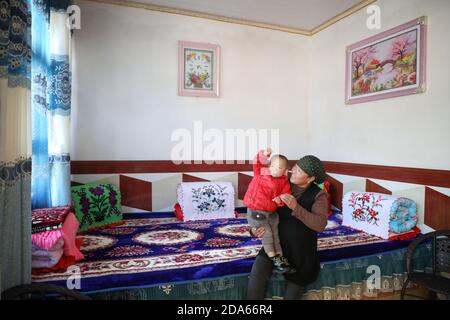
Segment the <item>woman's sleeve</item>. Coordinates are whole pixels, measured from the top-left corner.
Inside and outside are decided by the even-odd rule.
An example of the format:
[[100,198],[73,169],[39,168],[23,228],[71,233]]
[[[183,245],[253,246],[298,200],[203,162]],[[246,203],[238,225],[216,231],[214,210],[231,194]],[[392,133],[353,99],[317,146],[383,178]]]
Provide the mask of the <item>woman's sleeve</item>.
[[291,190],[291,186],[288,179],[286,179],[282,186],[282,188],[279,194],[277,195],[279,196],[283,194],[292,194]]
[[295,210],[291,214],[300,220],[308,227],[316,232],[320,232],[324,230],[327,224],[328,214],[328,196],[326,192],[322,189],[317,195],[311,210],[311,212],[305,209],[299,204]]

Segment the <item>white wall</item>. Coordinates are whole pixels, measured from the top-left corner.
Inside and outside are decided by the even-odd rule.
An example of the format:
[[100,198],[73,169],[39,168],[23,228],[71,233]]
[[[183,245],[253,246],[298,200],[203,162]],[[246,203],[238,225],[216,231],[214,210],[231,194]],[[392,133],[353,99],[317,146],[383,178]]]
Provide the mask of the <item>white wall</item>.
[[[381,30],[369,30],[366,26],[366,20],[369,16],[364,9],[337,23],[312,37],[309,76],[309,115],[308,122],[310,126],[308,143],[310,152],[325,160],[384,165],[440,169],[450,169],[450,90],[449,83],[450,67],[449,58],[450,44],[448,34],[450,30],[450,0],[380,0],[375,3],[381,7]],[[425,93],[353,105],[345,105],[345,47],[351,44],[424,15],[428,16],[427,81],[427,89]]]
[[[370,30],[366,28],[367,13],[362,10],[340,21],[310,38],[281,32],[137,9],[80,1],[83,28],[74,33],[74,45],[72,128],[72,160],[148,160],[169,159],[171,148],[176,144],[170,141],[171,132],[178,128],[192,129],[194,120],[202,120],[206,128],[228,129],[273,128],[280,129],[281,151],[293,160],[306,153],[316,154],[323,160],[450,170],[450,94],[448,76],[450,72],[449,58],[450,0],[381,0],[374,3],[381,7],[381,30]],[[345,105],[345,47],[353,43],[423,15],[428,16],[428,35],[427,88],[425,93],[353,105]],[[222,48],[221,95],[220,99],[184,97],[177,96],[177,40],[187,40],[220,44]]]
[[[176,143],[170,140],[173,129],[182,128],[193,130],[193,121],[202,120],[205,129],[280,129],[280,151],[290,157],[295,158],[307,151],[306,136],[306,119],[302,111],[307,109],[307,84],[308,38],[276,31],[150,11],[82,1],[77,1],[81,8],[81,29],[74,32],[73,43],[72,160],[170,160],[171,150]],[[208,98],[182,97],[177,95],[178,40],[216,43],[222,48],[221,98]]]

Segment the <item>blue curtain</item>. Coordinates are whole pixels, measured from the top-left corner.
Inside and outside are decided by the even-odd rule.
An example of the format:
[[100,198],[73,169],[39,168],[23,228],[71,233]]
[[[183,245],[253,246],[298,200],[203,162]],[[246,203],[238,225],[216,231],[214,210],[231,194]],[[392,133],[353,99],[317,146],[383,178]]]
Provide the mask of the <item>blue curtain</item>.
[[71,97],[70,47],[71,31],[67,24],[68,16],[66,11],[71,2],[62,0],[55,1],[45,0],[33,0],[32,7],[32,47],[33,51],[32,64],[32,81],[31,85],[32,101],[32,208],[40,208],[70,204],[70,119]]
[[26,0],[0,0],[0,7],[0,291],[4,290],[17,285],[29,283],[31,279],[31,204],[30,200],[31,176],[31,126],[30,122],[31,114],[30,74],[31,56],[31,19],[30,2]]

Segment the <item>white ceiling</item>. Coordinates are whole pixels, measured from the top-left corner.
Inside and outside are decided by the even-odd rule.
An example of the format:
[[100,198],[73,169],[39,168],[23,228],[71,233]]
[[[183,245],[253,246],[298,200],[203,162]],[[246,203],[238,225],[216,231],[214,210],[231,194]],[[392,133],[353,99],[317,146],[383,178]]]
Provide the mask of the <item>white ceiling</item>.
[[137,2],[193,11],[232,18],[250,21],[277,25],[304,30],[311,30],[362,1],[360,0],[134,0]]

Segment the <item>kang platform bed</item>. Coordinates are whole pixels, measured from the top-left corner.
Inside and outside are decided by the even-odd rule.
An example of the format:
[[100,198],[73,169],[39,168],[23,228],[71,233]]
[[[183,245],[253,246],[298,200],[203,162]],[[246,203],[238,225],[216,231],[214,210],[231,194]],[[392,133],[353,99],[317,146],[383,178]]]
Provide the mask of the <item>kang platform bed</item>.
[[[124,214],[124,224],[94,231],[81,235],[83,243],[81,249],[86,258],[65,271],[33,275],[33,281],[66,286],[68,280],[72,284],[80,274],[79,291],[96,299],[245,299],[248,277],[255,257],[261,247],[260,240],[250,237],[244,208],[238,208],[239,215],[236,219],[184,222],[178,221],[173,212],[159,212]],[[402,289],[406,248],[413,239],[390,241],[342,226],[342,216],[340,211],[334,210],[328,221],[327,229],[319,234],[318,246],[321,263],[321,271],[317,280],[308,287],[304,299],[359,299],[376,295],[381,292],[391,292]],[[423,244],[414,260],[415,267],[422,270],[431,266],[430,247]],[[284,277],[274,275],[270,282],[267,297],[283,296]],[[377,290],[367,288],[365,280],[374,272],[371,266],[378,266],[381,274],[381,288]]]

